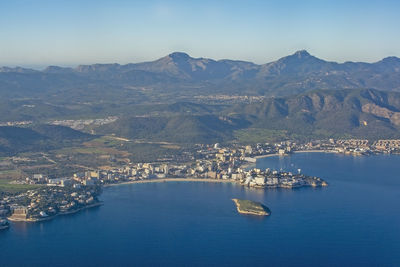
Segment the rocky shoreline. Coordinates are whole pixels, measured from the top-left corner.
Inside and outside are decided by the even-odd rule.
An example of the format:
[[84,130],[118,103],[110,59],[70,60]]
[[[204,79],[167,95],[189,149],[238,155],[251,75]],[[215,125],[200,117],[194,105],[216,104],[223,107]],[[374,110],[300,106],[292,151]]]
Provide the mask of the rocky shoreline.
[[73,214],[81,211],[87,209],[103,205],[103,202],[96,202],[98,203],[91,204],[74,210],[62,212],[60,212],[52,216],[45,217],[41,218],[26,218],[28,219],[13,218],[12,216],[8,217],[8,220],[14,222],[39,222],[51,220],[58,216],[63,215]]

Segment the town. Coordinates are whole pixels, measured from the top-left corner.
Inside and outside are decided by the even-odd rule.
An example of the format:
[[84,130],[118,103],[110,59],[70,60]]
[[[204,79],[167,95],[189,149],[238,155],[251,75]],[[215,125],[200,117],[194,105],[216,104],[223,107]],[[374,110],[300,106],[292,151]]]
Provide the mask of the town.
[[50,219],[58,215],[76,212],[82,209],[101,205],[99,198],[103,186],[108,186],[116,184],[181,179],[201,181],[228,182],[236,183],[243,186],[263,189],[274,188],[294,188],[307,186],[316,187],[323,187],[328,185],[326,181],[318,177],[302,174],[300,169],[295,173],[286,171],[254,168],[257,158],[277,155],[284,156],[294,153],[307,152],[317,152],[340,153],[356,155],[370,155],[380,153],[400,153],[400,140],[379,140],[370,144],[368,140],[360,140],[356,139],[344,140],[328,139],[299,144],[290,141],[286,141],[272,144],[268,143],[242,146],[238,145],[228,146],[222,146],[218,143],[213,145],[197,145],[197,150],[190,155],[192,161],[183,163],[171,162],[131,163],[116,168],[92,170],[74,173],[72,177],[51,177],[41,174],[35,174],[22,181],[13,181],[14,183],[40,185],[36,189],[17,194],[0,193],[0,229],[6,229],[9,225],[8,221],[38,221]]
[[22,221],[33,222],[47,220],[59,215],[73,213],[83,209],[100,205],[102,202],[98,200],[98,196],[101,192],[101,186],[81,186],[76,184],[73,186],[44,186],[34,190],[29,190],[25,192],[13,195],[4,195],[0,201],[0,224],[4,229],[9,226],[8,221],[4,218],[8,216],[8,220],[13,221]]

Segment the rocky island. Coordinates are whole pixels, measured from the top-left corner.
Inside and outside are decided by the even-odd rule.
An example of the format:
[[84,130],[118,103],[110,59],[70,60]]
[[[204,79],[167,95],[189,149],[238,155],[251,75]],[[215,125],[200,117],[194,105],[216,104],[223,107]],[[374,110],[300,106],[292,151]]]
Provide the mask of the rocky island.
[[270,209],[261,203],[248,200],[236,199],[232,199],[236,206],[239,213],[246,214],[262,216],[269,216],[271,213]]

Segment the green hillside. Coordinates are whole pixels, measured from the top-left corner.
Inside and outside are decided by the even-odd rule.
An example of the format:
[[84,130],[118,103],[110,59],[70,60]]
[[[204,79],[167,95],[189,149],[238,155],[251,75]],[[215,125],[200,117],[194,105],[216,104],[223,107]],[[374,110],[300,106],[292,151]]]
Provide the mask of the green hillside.
[[373,139],[380,138],[400,138],[400,94],[366,89],[364,90],[324,90],[314,91],[295,96],[283,98],[270,98],[261,103],[246,105],[239,105],[232,107],[225,111],[227,115],[247,120],[251,123],[251,129],[265,129],[285,132],[287,136],[293,136],[307,138],[346,137],[353,137]]
[[74,145],[93,138],[93,136],[67,127],[51,125],[36,125],[29,128],[6,126],[0,126],[0,155],[6,155],[28,151],[45,151],[51,149]]
[[231,120],[227,118],[213,115],[173,115],[171,116],[145,117],[124,117],[113,123],[97,128],[95,133],[102,134],[113,134],[131,139],[139,139],[157,141],[163,141],[181,143],[202,143],[219,142],[232,139],[234,130],[244,127],[239,120]]
[[[400,138],[400,93],[363,89],[349,90],[317,90],[298,95],[279,98],[267,98],[261,102],[233,105],[211,105],[182,102],[171,104],[121,106],[119,110],[124,112],[119,114],[119,119],[114,122],[99,126],[90,126],[87,130],[93,129],[97,135],[113,135],[136,140],[179,143],[179,144],[210,143],[220,142],[224,143],[235,142],[245,143],[273,141],[285,139],[292,139],[304,141],[319,138],[364,138],[371,139]],[[23,151],[42,150],[68,146],[91,139],[91,135],[65,127],[39,124],[28,128],[16,127],[0,127],[0,153],[14,153]]]
[[[97,134],[111,134],[132,139],[137,139],[183,143],[244,142],[260,142],[287,139],[308,140],[318,138],[348,138],[352,137],[373,139],[392,138],[400,138],[400,94],[367,89],[360,89],[356,90],[318,90],[294,96],[279,98],[269,98],[261,102],[229,106],[220,111],[206,106],[186,104],[175,110],[170,108],[177,113],[162,112],[155,116],[125,116],[113,123],[95,129]],[[185,114],[187,109],[191,110],[194,114]]]

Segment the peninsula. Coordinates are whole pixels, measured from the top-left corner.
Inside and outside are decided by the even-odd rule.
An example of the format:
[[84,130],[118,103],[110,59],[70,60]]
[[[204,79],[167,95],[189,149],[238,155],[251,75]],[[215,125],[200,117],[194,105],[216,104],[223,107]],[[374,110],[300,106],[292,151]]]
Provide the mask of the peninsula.
[[258,202],[247,200],[238,199],[234,198],[235,199],[232,199],[236,206],[237,207],[237,211],[242,214],[247,214],[261,216],[269,216],[271,213],[270,209],[264,205]]

